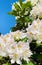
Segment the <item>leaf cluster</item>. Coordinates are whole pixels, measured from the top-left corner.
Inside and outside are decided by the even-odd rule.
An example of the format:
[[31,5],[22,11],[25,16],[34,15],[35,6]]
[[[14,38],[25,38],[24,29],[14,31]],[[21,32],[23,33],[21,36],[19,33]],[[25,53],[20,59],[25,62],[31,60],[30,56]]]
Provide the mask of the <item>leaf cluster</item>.
[[[12,15],[16,17],[16,20],[17,22],[16,22],[16,26],[15,27],[12,27],[12,29],[11,29],[13,31],[24,29],[27,27],[29,22],[32,22],[32,18],[30,17],[30,12],[32,8],[31,2],[22,2],[22,0],[19,0],[20,1],[14,4],[15,9],[14,10],[12,10],[12,12],[8,12],[8,14]],[[18,3],[20,3],[18,4]],[[19,5],[20,4],[20,5]]]
[[30,48],[33,54],[31,57],[35,64],[38,65],[42,65],[42,42],[41,44],[37,44],[36,41],[37,40],[32,40],[32,42],[30,44]]

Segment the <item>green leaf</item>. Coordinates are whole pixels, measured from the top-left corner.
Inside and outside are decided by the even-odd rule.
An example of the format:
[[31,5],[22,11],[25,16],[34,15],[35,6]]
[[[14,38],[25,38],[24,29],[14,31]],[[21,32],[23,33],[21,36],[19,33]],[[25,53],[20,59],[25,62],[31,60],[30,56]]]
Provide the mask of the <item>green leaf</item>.
[[27,61],[22,59],[21,61],[23,65],[27,65]]
[[1,64],[4,65],[12,65],[9,63],[4,63],[6,64]]
[[22,3],[22,9],[25,10],[23,9],[27,10],[26,9],[28,10],[29,8],[32,9],[32,7],[31,2],[25,2],[27,3]]
[[27,42],[28,38],[24,37],[26,38],[21,39],[21,41],[26,42]]
[[22,59],[22,65],[35,65],[31,62],[27,62],[27,61]]
[[19,0],[20,5],[22,6],[22,0]]
[[42,54],[34,54],[33,53],[32,58],[34,61],[39,63],[42,64]]
[[27,2],[26,5],[26,7],[32,8],[31,2]]
[[9,16],[10,15],[18,16],[17,10],[16,12],[15,10],[11,12],[8,12]]
[[42,53],[42,45],[36,46],[36,50],[35,48],[36,53]]
[[35,65],[31,62],[29,62],[28,65]]
[[32,40],[32,42],[30,44],[30,48],[33,53],[41,53],[42,51],[42,44],[38,44],[37,45],[36,40]]
[[14,4],[16,11],[21,11],[21,10],[20,6],[16,3]]
[[23,11],[26,7],[26,4],[24,3],[22,3],[22,9]]
[[30,48],[32,52],[35,52],[36,46],[37,48],[36,40],[32,40],[32,42],[30,44]]
[[4,57],[0,56],[0,60],[4,59],[2,58]]

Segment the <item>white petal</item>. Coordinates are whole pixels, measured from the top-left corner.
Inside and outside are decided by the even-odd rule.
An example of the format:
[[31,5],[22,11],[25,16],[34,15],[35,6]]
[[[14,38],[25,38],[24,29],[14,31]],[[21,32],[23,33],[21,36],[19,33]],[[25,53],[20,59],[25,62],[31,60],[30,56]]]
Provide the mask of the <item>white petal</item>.
[[12,58],[11,63],[11,64],[15,63],[15,62]]
[[16,63],[21,65],[21,61],[19,60],[15,61],[18,62]]

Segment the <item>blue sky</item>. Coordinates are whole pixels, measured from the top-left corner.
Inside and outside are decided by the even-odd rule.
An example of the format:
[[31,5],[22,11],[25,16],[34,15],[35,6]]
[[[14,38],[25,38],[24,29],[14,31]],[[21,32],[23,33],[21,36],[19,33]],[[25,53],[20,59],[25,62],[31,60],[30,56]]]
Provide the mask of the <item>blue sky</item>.
[[15,25],[16,24],[15,17],[8,15],[7,13],[12,10],[11,7],[12,9],[12,5],[10,5],[14,2],[19,1],[17,0],[0,0],[0,32],[3,34],[9,33],[11,27]]
[[0,32],[3,34],[9,33],[11,27],[13,27],[16,23],[15,17],[8,15],[8,12],[12,10],[12,3],[16,2],[17,1],[19,0],[0,0]]

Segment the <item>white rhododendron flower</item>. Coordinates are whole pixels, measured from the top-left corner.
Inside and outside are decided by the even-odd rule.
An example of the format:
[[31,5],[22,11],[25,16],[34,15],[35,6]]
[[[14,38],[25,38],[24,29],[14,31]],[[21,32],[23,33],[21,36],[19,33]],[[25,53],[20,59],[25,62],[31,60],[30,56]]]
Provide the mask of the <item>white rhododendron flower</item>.
[[37,4],[38,0],[27,0],[25,1],[29,1],[27,2],[31,1],[32,6],[33,5]]
[[24,33],[21,31],[17,30],[16,32],[10,32],[10,35],[15,39],[13,40],[17,40],[27,37],[26,33]]
[[0,56],[6,57],[7,56],[6,47],[6,42],[3,35],[1,36],[0,37]]
[[[21,31],[17,30],[16,32],[11,32],[3,36],[1,34],[0,39],[0,54],[1,56],[5,56],[6,58],[6,54],[9,56],[11,60],[11,62],[12,64],[16,62],[17,64],[21,64],[21,60],[23,59],[27,61],[28,63],[29,59],[29,58],[31,55],[32,54],[29,47],[29,43],[28,42],[24,42],[20,41],[18,42],[14,41],[17,39],[21,39],[27,37],[26,33],[24,33]],[[6,53],[6,52],[7,52],[8,53]]]
[[[19,42],[20,46],[19,48],[20,48],[20,50],[21,51],[20,54],[21,54],[21,59],[23,59],[26,60],[27,62],[29,61],[29,57],[31,56],[32,53],[31,52],[29,47],[29,43],[27,42],[26,43],[23,43],[23,42]],[[21,48],[20,47],[21,47]]]
[[[16,61],[17,64],[21,64],[21,60],[23,59],[27,61],[28,61],[31,54],[31,52],[29,48],[29,43],[25,43],[20,41],[19,43],[18,41],[18,43],[14,41],[11,39],[11,42],[10,39],[6,45],[6,48],[8,55],[11,59],[11,63],[15,63]],[[10,45],[9,46],[9,44],[10,44]]]
[[37,17],[42,18],[42,4],[41,3],[37,3],[39,4],[35,4],[37,5],[33,7],[30,13],[31,16],[34,17],[39,16]]
[[42,0],[38,0],[40,1],[38,2],[42,4]]
[[[7,45],[7,48],[6,49],[7,49],[8,56],[10,57],[11,61],[12,64],[14,62],[15,63],[15,62],[19,64],[20,63],[19,61],[20,61],[20,55],[17,48],[17,43],[14,42],[14,43],[11,43],[10,46],[9,45]],[[12,60],[14,61],[12,62]],[[8,43],[7,44],[8,44]],[[19,62],[19,63],[18,62]]]
[[41,43],[42,41],[42,20],[36,19],[38,20],[33,21],[32,25],[30,25],[27,29],[28,32],[27,33],[31,38],[37,40],[38,43]]
[[15,32],[10,32],[11,36],[16,40],[19,40],[20,38],[21,32],[19,30]]

